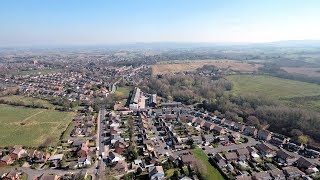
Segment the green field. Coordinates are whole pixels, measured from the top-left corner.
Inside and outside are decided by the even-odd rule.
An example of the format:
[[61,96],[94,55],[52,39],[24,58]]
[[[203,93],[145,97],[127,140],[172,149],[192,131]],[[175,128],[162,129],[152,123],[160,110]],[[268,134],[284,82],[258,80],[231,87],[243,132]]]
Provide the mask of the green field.
[[44,74],[48,74],[57,73],[63,71],[62,69],[45,69],[41,70],[33,70],[23,71],[19,71],[12,73],[15,75],[29,75]]
[[225,179],[223,177],[216,168],[215,168],[209,163],[207,155],[204,153],[202,149],[197,148],[193,150],[192,149],[192,154],[194,155],[197,160],[199,160],[198,166],[200,166],[198,168],[200,172],[203,177],[204,180],[221,180]]
[[18,95],[12,95],[8,96],[0,97],[0,100],[2,100],[6,101],[10,103],[14,103],[23,102],[23,103],[25,106],[40,105],[44,107],[50,109],[52,109],[56,106],[45,100],[40,99],[31,97],[27,97]]
[[56,110],[37,109],[20,107],[16,107],[5,105],[0,105],[0,147],[7,146],[19,145],[32,146],[38,146],[43,144],[47,144],[54,145],[58,142],[61,135],[64,130],[65,130],[72,119],[73,113],[54,111]]
[[262,96],[272,97],[277,99],[282,98],[302,97],[309,96],[313,96],[320,95],[320,85],[285,79],[268,76],[260,75],[234,75],[226,77],[233,82],[233,88],[232,93],[237,94],[235,95],[256,94]]

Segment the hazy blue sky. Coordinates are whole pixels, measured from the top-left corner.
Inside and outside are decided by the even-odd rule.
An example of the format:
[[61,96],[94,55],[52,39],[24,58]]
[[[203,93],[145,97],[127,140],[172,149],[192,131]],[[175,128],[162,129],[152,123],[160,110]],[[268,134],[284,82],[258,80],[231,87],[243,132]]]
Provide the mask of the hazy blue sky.
[[103,44],[139,42],[265,42],[283,40],[320,39],[320,0],[314,0],[188,0],[99,0],[4,0],[0,0],[0,45],[34,45],[93,44]]

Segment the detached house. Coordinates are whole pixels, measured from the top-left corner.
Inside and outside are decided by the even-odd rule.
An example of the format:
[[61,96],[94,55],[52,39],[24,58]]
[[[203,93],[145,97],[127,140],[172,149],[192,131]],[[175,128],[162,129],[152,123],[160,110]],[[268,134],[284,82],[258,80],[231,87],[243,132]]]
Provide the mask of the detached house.
[[215,127],[211,130],[216,134],[218,134],[222,135],[226,133],[224,129],[225,128],[223,128],[219,126],[213,126]]
[[319,171],[314,164],[302,157],[301,157],[294,163],[296,167],[297,167],[303,171],[307,174],[311,174],[314,173],[319,172]]
[[269,131],[265,130],[259,130],[257,136],[257,138],[262,140],[267,141],[271,140],[271,133]]
[[212,123],[206,121],[204,124],[203,129],[210,131],[216,126]]
[[151,166],[153,167],[149,167],[149,179],[152,180],[164,180],[165,178],[165,176],[162,166]]
[[256,136],[258,132],[258,131],[255,127],[247,126],[244,131],[245,134],[252,136]]
[[295,157],[290,155],[284,151],[282,150],[278,150],[276,154],[276,158],[277,162],[285,165],[291,165],[295,162],[296,158]]
[[25,155],[27,154],[26,150],[23,149],[21,145],[16,145],[13,150],[10,154],[11,158],[14,159],[19,159]]
[[0,159],[0,167],[6,166],[12,164],[14,161],[11,157],[10,155],[7,155],[3,157]]

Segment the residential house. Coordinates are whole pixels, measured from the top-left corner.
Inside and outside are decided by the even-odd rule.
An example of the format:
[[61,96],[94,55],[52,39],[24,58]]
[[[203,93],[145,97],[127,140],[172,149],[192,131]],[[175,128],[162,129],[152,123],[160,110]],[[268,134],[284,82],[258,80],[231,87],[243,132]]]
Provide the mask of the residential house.
[[13,150],[10,154],[11,158],[14,159],[19,159],[25,155],[27,154],[26,149],[25,151],[21,145],[15,145]]
[[297,168],[298,167],[289,166],[288,167],[284,167],[283,170],[284,174],[285,174],[287,179],[298,179],[305,175],[305,173],[304,173]]
[[272,176],[274,180],[286,180],[286,177],[282,170],[276,168],[274,169],[269,171],[270,175]]
[[258,144],[254,147],[259,151],[260,154],[266,157],[272,157],[276,154],[275,153],[270,147],[263,143],[262,144]]
[[112,168],[112,170],[117,172],[118,174],[122,174],[127,172],[128,170],[128,166],[126,162],[127,161],[118,161]]
[[276,154],[276,158],[277,162],[286,166],[287,165],[292,165],[296,160],[297,159],[293,156],[289,154],[281,149],[279,150],[278,150]]
[[88,148],[89,142],[87,139],[86,141],[84,141],[78,149],[77,151],[77,155],[79,158],[84,157],[86,157],[88,155],[89,151],[89,146]]
[[319,171],[314,164],[309,161],[306,159],[302,157],[301,157],[294,163],[296,167],[297,167],[303,171],[307,174],[311,174],[314,173],[319,172]]
[[246,126],[244,124],[237,122],[236,122],[233,127],[234,129],[234,130],[242,132],[245,130]]
[[40,180],[59,180],[62,178],[60,176],[53,174],[43,174],[39,177],[35,179]]
[[10,155],[7,155],[3,157],[0,159],[0,167],[6,166],[12,164],[14,161],[11,157]]
[[245,134],[252,136],[256,136],[258,132],[258,131],[255,127],[247,126],[244,131]]
[[18,171],[14,170],[11,171],[5,174],[1,177],[0,176],[1,180],[19,180],[20,178],[20,173]]
[[218,134],[222,135],[226,133],[225,129],[219,126],[213,126],[215,127],[211,130],[216,134]]
[[269,131],[265,130],[259,130],[257,136],[257,138],[262,140],[267,141],[271,140],[271,133]]
[[225,119],[225,122],[224,120],[223,125],[229,127],[229,128],[233,128],[235,124],[235,122],[234,121]]
[[54,167],[58,167],[60,162],[61,162],[64,156],[64,154],[58,154],[50,156],[50,159],[49,157],[48,162],[52,162],[54,166]]
[[116,141],[115,145],[114,143],[115,152],[119,154],[122,154],[126,147],[126,143],[122,141],[118,141],[120,140]]
[[260,172],[257,172],[252,174],[252,179],[255,180],[271,180],[273,179],[268,172],[264,171]]
[[250,153],[248,149],[246,148],[240,148],[242,149],[238,149],[237,148],[236,153],[239,157],[240,160],[244,160],[250,158]]
[[221,168],[219,169],[226,167],[227,165],[225,160],[222,156],[221,154],[217,153],[213,158],[218,166]]
[[164,180],[165,178],[165,176],[162,166],[151,166],[153,167],[149,167],[149,179],[152,180]]
[[125,160],[125,158],[119,154],[115,152],[111,152],[113,151],[109,152],[108,160],[112,163],[115,163],[116,162]]
[[186,154],[181,155],[181,157],[180,157],[183,164],[186,165],[194,165],[196,161],[195,157],[190,153]]
[[229,152],[225,154],[225,158],[227,162],[237,161],[238,159],[238,157],[236,153],[234,152]]
[[213,123],[209,122],[206,121],[204,124],[203,128],[208,131],[212,131],[210,130],[214,129],[215,125]]

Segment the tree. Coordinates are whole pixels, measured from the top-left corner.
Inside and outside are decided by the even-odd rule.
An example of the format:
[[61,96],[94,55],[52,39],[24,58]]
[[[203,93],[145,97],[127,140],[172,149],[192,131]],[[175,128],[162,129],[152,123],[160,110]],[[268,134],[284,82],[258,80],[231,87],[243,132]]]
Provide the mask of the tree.
[[298,138],[298,141],[302,144],[307,144],[309,141],[308,136],[304,135],[300,135]]

